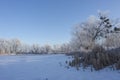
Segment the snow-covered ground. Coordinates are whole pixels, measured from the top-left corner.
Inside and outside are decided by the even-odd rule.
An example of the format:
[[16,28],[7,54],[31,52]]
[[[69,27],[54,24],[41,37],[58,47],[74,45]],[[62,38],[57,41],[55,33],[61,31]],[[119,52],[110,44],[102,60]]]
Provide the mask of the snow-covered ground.
[[94,71],[92,72],[88,69],[84,71],[82,69],[78,71],[74,68],[67,69],[65,66],[65,61],[70,59],[68,58],[70,57],[63,55],[59,54],[59,55],[28,55],[10,56],[0,56],[0,80],[120,80],[120,75],[119,71],[113,71],[109,69],[105,69],[100,71]]

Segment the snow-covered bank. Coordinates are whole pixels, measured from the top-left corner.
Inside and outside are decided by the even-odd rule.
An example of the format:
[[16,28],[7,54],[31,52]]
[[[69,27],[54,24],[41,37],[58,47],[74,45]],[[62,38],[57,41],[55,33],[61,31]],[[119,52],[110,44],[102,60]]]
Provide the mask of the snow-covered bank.
[[78,71],[74,68],[70,68],[70,69],[65,68],[65,61],[69,59],[69,57],[61,54],[57,54],[59,55],[25,55],[27,56],[23,55],[5,56],[0,56],[0,80],[119,80],[120,76],[120,75],[119,71],[115,71],[107,70],[107,69],[99,71],[95,71],[91,72],[92,71],[88,70],[83,71],[82,69]]

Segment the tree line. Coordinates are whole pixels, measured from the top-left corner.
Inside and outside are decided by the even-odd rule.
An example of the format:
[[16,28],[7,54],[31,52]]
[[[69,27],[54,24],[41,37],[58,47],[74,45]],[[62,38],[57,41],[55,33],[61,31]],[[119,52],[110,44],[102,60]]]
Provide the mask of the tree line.
[[70,47],[68,43],[58,44],[52,46],[47,44],[43,46],[41,46],[38,44],[29,45],[21,42],[19,39],[0,39],[0,54],[50,54],[55,53],[53,54],[62,53],[69,53],[70,49]]

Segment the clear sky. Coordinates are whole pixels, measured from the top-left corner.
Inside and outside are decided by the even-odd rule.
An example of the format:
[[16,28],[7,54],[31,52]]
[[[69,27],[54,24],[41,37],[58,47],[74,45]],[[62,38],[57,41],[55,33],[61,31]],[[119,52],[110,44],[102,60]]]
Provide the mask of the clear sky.
[[110,12],[110,16],[112,16],[114,18],[119,18],[120,16],[120,0],[0,0],[0,38],[18,38],[24,42],[27,43],[31,44],[33,43],[46,44],[44,43],[52,44],[61,43],[69,41],[71,36],[72,27],[76,24],[86,20],[89,15],[97,15],[97,11],[100,10],[109,10]]

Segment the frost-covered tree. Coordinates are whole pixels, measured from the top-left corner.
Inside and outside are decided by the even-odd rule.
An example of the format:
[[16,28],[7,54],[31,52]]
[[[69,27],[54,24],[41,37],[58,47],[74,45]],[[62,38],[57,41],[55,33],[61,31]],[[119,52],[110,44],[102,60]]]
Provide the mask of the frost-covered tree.
[[53,47],[52,52],[56,54],[57,53],[61,53],[61,48],[60,44],[57,44],[53,45]]
[[52,53],[52,49],[50,45],[47,44],[42,47],[44,47],[44,51],[46,54],[51,53]]
[[37,54],[41,53],[40,52],[40,48],[39,44],[33,44],[31,48],[31,52]]
[[65,44],[61,44],[60,49],[61,53],[70,53],[71,51],[71,47],[69,43],[63,43]]
[[10,44],[11,48],[11,53],[18,53],[19,51],[19,49],[21,45],[21,41],[18,39],[12,39],[11,41],[10,39],[11,46]]
[[23,42],[19,48],[19,52],[20,54],[25,53],[31,53],[31,46],[27,44],[23,44]]
[[116,48],[120,47],[120,33],[112,33],[110,34],[109,34],[105,40],[104,44],[103,42],[104,47],[108,48],[106,49]]
[[71,44],[76,51],[83,50],[91,50],[97,45],[101,43],[101,40],[106,39],[108,35],[108,34],[113,33],[117,33],[120,29],[117,27],[120,27],[116,25],[119,23],[113,24],[113,20],[110,19],[107,14],[103,12],[99,12],[99,17],[94,16],[90,16],[87,21],[84,22],[79,24],[74,28],[73,33],[73,37],[71,41]]
[[16,39],[9,40],[5,39],[0,39],[0,53],[3,54],[15,53],[19,52],[19,48],[21,45],[21,44],[20,40]]

